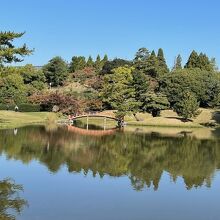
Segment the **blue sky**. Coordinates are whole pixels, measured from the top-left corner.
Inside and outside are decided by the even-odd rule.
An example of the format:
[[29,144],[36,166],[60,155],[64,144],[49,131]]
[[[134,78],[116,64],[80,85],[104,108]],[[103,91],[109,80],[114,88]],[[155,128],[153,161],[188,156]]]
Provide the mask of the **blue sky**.
[[19,45],[24,42],[30,47],[35,49],[34,54],[26,59],[23,63],[32,63],[35,65],[41,65],[47,63],[49,59],[58,55],[63,57],[66,61],[70,61],[71,57],[75,55],[83,55],[87,57],[91,54],[94,58],[99,52],[102,56],[106,53],[112,59],[116,57],[129,59],[133,59],[135,52],[141,47],[145,47],[151,50],[163,47],[168,65],[171,67],[177,54],[181,53],[184,63],[190,52],[194,49],[200,52],[204,52],[211,57],[216,57],[218,65],[220,64],[220,1],[216,0],[126,0],[18,0],[6,1],[0,0],[0,30],[7,31],[7,30],[20,32],[26,31],[25,37],[15,43]]

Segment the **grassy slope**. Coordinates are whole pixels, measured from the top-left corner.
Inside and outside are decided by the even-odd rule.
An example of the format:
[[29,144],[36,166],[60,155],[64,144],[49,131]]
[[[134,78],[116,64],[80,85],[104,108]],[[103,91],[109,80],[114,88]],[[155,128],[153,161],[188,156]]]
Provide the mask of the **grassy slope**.
[[31,112],[25,113],[10,111],[0,111],[0,128],[13,128],[18,127],[29,124],[40,124],[45,123],[49,120],[56,119],[56,115],[54,113],[40,112]]
[[[139,120],[140,121],[136,121],[135,117],[132,115],[126,116],[125,119],[128,125],[147,126],[154,126],[175,127],[203,127],[201,124],[213,122],[220,124],[220,110],[204,109],[200,109],[201,112],[200,115],[190,121],[186,122],[183,122],[181,118],[176,113],[171,110],[167,110],[163,111],[162,112],[160,117],[152,117],[151,114],[145,113],[138,113],[137,116]],[[99,114],[105,115],[109,115],[114,116],[114,115],[113,111],[106,111]]]
[[[214,122],[220,125],[220,110],[201,109],[201,114],[197,117],[191,121],[187,122],[183,122],[180,117],[178,117],[176,113],[170,110],[162,111],[161,117],[154,118],[149,114],[138,113],[137,116],[140,121],[136,121],[135,116],[126,116],[125,120],[128,125],[143,126],[171,127],[182,127],[186,128],[195,127],[195,128],[199,127],[203,127],[200,123],[207,123]],[[21,126],[29,124],[40,124],[45,123],[49,120],[50,121],[56,121],[56,114],[52,113],[40,112],[32,113],[34,112],[28,113],[24,113],[9,111],[0,111],[0,128],[12,128]],[[103,125],[103,119],[89,119],[89,122],[99,125]],[[106,111],[99,113],[101,115],[114,116],[113,111]],[[107,127],[111,127],[117,124],[113,121],[107,119]],[[85,118],[83,121],[85,122]]]
[[133,116],[127,117],[126,118],[128,124],[135,125],[140,125],[159,126],[163,126],[184,127],[204,127],[200,124],[215,122],[213,123],[220,123],[220,115],[218,110],[206,109],[200,109],[201,113],[195,118],[187,122],[182,121],[181,117],[179,117],[176,113],[171,110],[168,110],[162,111],[161,115],[162,116],[154,118],[149,114],[137,114],[137,115],[140,120],[141,121],[136,121]]

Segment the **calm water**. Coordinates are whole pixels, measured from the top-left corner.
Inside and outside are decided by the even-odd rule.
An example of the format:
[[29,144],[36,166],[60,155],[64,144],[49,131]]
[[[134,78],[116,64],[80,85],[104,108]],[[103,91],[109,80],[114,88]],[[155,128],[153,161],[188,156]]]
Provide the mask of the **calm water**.
[[[184,133],[177,137],[173,135],[162,136],[156,132],[151,133],[112,131],[108,133],[96,133],[92,135],[81,130],[67,130],[67,128],[24,127],[17,130],[0,130],[0,181],[10,177],[17,184],[21,184],[24,191],[18,195],[29,203],[17,218],[24,220],[133,220],[215,220],[220,219],[219,205],[220,201],[220,147],[219,130],[213,131],[212,139],[198,139],[188,136],[188,132]],[[0,215],[7,211],[2,208],[2,198],[0,193]]]

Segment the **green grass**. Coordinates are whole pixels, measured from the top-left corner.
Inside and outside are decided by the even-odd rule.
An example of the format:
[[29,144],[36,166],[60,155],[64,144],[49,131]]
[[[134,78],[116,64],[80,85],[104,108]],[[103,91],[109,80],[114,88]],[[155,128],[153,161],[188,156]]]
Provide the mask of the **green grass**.
[[[146,113],[138,113],[137,116],[139,120],[137,122],[133,115],[127,116],[125,118],[125,122],[130,126],[142,126],[161,127],[194,128],[198,128],[205,127],[201,125],[212,122],[220,126],[220,110],[214,109],[201,109],[201,114],[192,120],[187,122],[183,122],[179,116],[174,112],[170,110],[166,110],[162,112],[160,117],[153,118],[150,114]],[[40,124],[51,123],[55,122],[58,118],[57,114],[53,113],[43,112],[31,112],[27,113],[10,111],[0,111],[0,128],[13,128],[31,124]],[[104,122],[103,118],[89,118],[89,124],[93,124],[99,126],[103,126]],[[117,125],[115,121],[107,119],[106,127],[113,127]],[[99,114],[103,115],[114,116],[114,111],[106,111]],[[80,120],[84,123],[86,123],[86,119]]]
[[42,124],[56,120],[57,117],[55,113],[41,112],[28,112],[22,113],[24,112],[5,111],[0,111],[0,129],[9,128],[21,127],[22,126],[32,124]]

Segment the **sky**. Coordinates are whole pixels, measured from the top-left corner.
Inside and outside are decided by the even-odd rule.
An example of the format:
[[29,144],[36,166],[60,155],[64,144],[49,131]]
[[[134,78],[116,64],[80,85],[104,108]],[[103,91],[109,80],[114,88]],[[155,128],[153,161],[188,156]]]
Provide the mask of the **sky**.
[[220,67],[220,0],[9,0],[11,1],[0,0],[0,31],[5,31],[26,32],[24,36],[20,39],[15,41],[16,46],[25,43],[31,48],[35,49],[33,55],[27,57],[21,65],[28,63],[39,66],[46,64],[53,56],[60,56],[70,63],[71,57],[82,55],[87,57],[90,55],[95,58],[99,53],[102,57],[106,53],[110,59],[118,58],[133,59],[137,50],[142,47],[146,47],[151,51],[162,47],[169,67],[172,67],[175,57],[180,53],[184,64],[193,49],[199,52],[204,52],[210,57],[215,57]]

